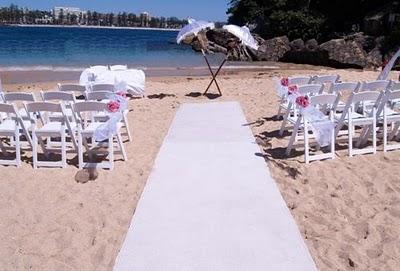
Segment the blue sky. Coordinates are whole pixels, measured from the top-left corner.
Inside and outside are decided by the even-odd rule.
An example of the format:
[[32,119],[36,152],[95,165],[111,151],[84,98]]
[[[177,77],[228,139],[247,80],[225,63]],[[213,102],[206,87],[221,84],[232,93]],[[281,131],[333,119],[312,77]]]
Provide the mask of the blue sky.
[[51,9],[55,6],[69,6],[78,7],[85,10],[94,10],[102,12],[117,12],[121,11],[132,12],[137,14],[144,11],[148,11],[152,15],[159,17],[162,16],[167,17],[174,16],[180,18],[192,17],[199,20],[222,21],[226,21],[227,19],[226,11],[228,6],[228,0],[182,0],[99,0],[29,0],[0,0],[0,6],[8,6],[12,3],[24,7],[47,10]]

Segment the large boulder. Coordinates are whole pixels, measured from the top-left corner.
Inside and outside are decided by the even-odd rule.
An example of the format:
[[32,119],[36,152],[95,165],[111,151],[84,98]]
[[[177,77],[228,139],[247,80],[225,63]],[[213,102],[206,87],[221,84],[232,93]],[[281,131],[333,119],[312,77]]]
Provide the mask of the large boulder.
[[316,39],[309,39],[311,40],[307,40],[304,45],[305,46],[305,50],[310,52],[314,52],[318,50],[319,48],[319,47],[318,43]]
[[380,48],[376,47],[374,49],[369,52],[366,58],[367,63],[366,64],[366,68],[374,68],[382,66],[383,61],[383,57]]
[[263,61],[278,61],[291,49],[289,40],[287,36],[280,36],[282,37],[278,37],[267,40],[264,40],[260,45],[258,51],[252,50],[251,49],[251,53],[254,60]]
[[290,42],[290,47],[292,51],[303,51],[305,49],[305,45],[303,40],[301,39],[296,39]]
[[367,61],[367,54],[359,43],[353,40],[338,39],[334,39],[324,43],[319,46],[321,51],[327,52],[328,56],[328,62],[329,66],[337,67],[342,68],[365,68]]

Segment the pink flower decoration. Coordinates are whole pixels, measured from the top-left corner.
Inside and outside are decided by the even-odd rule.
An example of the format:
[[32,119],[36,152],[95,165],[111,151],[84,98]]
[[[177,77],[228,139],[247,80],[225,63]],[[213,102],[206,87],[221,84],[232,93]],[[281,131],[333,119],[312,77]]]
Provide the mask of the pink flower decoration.
[[109,112],[114,113],[118,111],[120,107],[120,103],[117,101],[111,101],[107,103],[107,108]]
[[289,84],[289,79],[287,78],[282,78],[281,81],[281,85],[284,86],[288,86]]
[[296,98],[296,104],[300,106],[301,107],[305,108],[309,106],[310,104],[309,100],[307,96],[300,96]]
[[295,85],[290,85],[292,86],[288,86],[288,94],[291,95],[297,92],[298,90],[297,86]]

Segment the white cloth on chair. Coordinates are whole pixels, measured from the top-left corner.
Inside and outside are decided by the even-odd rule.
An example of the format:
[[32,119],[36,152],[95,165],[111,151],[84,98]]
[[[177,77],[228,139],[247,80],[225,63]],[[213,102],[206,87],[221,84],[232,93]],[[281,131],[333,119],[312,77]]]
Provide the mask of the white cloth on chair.
[[134,95],[144,95],[145,87],[145,73],[141,70],[133,69],[113,71],[108,70],[104,71],[95,71],[90,68],[83,71],[80,77],[80,85],[87,86],[91,84],[114,84],[122,81],[126,83],[128,93]]

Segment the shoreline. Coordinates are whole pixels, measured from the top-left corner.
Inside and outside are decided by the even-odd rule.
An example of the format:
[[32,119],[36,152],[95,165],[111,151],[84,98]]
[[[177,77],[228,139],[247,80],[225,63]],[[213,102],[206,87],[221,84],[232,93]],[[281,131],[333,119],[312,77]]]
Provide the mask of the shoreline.
[[[32,83],[51,82],[74,81],[78,81],[83,70],[90,66],[82,67],[63,67],[39,65],[40,66],[8,66],[0,67],[0,78],[4,84],[17,84]],[[221,76],[233,74],[237,74],[243,72],[257,72],[261,73],[268,72],[278,72],[281,70],[292,70],[301,72],[303,70],[326,70],[328,73],[332,68],[298,64],[270,62],[244,62],[228,62],[221,70],[219,75]],[[199,66],[189,67],[185,66],[175,67],[155,67],[127,66],[131,69],[139,69],[144,71],[147,78],[158,77],[194,77],[211,76],[207,66],[204,63],[204,66]],[[217,70],[218,66],[211,66],[214,72]]]
[[131,27],[111,26],[101,26],[81,25],[56,25],[36,24],[32,25],[26,24],[6,24],[3,26],[12,27],[41,27],[62,28],[79,28],[92,29],[90,28],[97,29],[119,29],[138,30],[142,30],[163,31],[168,31],[177,32],[181,29],[164,28],[160,28],[142,27]]

